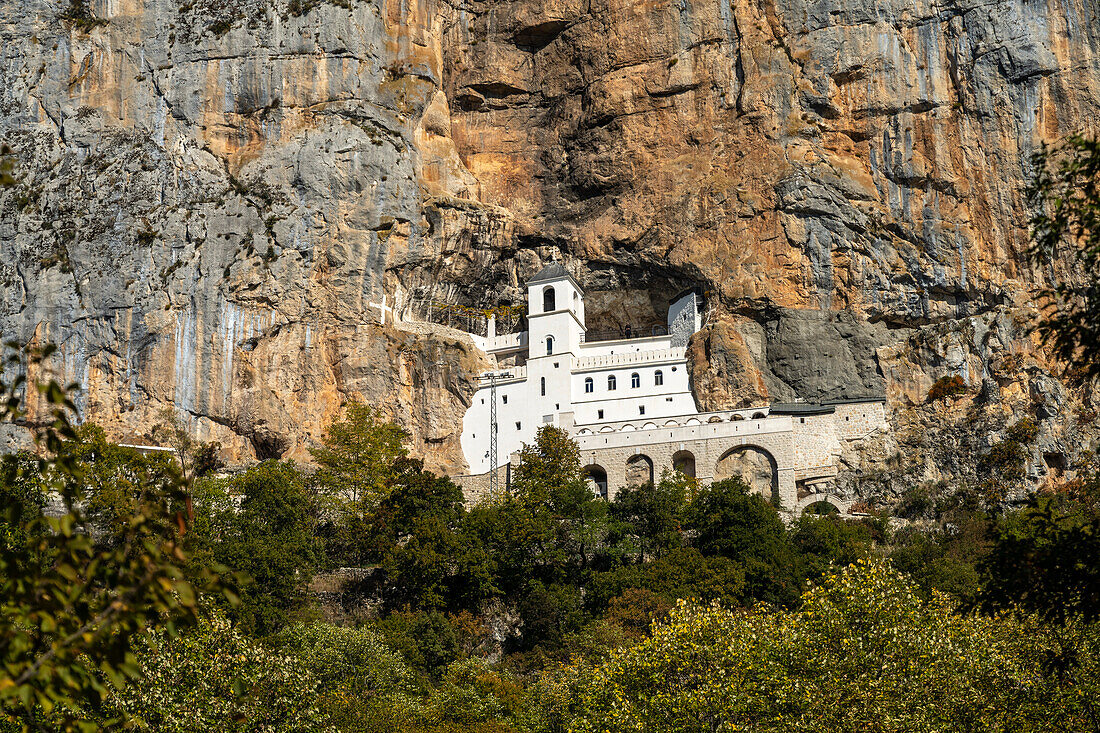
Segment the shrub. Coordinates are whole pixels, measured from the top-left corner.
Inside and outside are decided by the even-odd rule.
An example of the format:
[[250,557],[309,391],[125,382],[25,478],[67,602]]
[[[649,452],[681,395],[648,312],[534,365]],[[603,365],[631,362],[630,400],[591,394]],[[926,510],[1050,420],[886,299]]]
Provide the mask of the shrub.
[[132,730],[154,733],[192,733],[198,731],[223,731],[229,733],[293,733],[319,730],[323,719],[317,706],[319,680],[295,658],[275,653],[244,636],[221,614],[203,621],[193,632],[174,638],[161,629],[136,638],[134,649],[143,679],[118,691],[108,699],[108,712],[129,717]]
[[967,391],[967,386],[964,380],[958,375],[947,377],[942,377],[935,382],[929,390],[928,395],[928,401],[931,402],[963,394]]

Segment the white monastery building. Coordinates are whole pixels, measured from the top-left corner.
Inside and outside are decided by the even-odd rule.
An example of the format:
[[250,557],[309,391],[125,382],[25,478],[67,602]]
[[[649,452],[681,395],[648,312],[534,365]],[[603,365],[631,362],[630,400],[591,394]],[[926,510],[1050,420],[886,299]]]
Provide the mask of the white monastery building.
[[[528,332],[473,338],[478,346],[499,361],[518,355],[517,365],[484,376],[496,375],[498,455],[503,462],[525,442],[532,442],[540,425],[553,425],[572,430],[573,426],[637,419],[651,419],[696,413],[698,408],[690,391],[686,358],[687,339],[701,327],[694,292],[684,296],[671,306],[667,334],[593,342],[587,342],[583,290],[561,264],[553,263],[528,281]],[[462,447],[472,475],[489,472],[491,388],[487,382],[475,395],[463,422]]]
[[[700,300],[693,290],[671,302],[666,326],[644,333],[589,334],[586,327],[583,289],[561,264],[553,263],[528,280],[528,331],[497,336],[492,318],[485,337],[472,335],[475,344],[500,366],[485,375],[464,418],[461,444],[471,475],[458,478],[469,494],[482,493],[492,470],[500,477],[524,443],[532,443],[539,427],[550,424],[566,430],[577,443],[593,489],[607,497],[629,483],[659,479],[662,471],[675,469],[709,482],[738,473],[790,512],[824,500],[845,511],[850,503],[829,495],[827,489],[837,474],[840,455],[848,442],[859,441],[886,429],[883,400],[877,398],[845,403],[776,405],[714,413],[700,413],[690,388],[686,349],[690,337],[701,328]],[[497,465],[492,465],[490,436],[494,390],[496,403]]]

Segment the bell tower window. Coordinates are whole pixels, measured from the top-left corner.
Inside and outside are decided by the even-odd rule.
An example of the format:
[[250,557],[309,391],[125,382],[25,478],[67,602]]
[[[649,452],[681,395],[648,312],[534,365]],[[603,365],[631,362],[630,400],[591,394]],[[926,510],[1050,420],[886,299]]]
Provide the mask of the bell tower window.
[[546,345],[546,355],[551,355],[555,352],[553,350],[554,340],[553,336],[547,336],[545,343]]
[[556,308],[556,294],[553,286],[547,286],[543,291],[543,312],[553,312]]

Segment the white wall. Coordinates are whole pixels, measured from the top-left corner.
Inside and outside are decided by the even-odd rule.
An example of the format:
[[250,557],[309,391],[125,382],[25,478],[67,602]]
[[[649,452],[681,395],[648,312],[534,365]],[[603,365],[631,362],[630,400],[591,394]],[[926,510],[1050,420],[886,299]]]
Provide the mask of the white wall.
[[[683,347],[673,348],[670,336],[590,343],[584,343],[584,306],[581,292],[569,279],[532,284],[528,288],[528,331],[524,336],[510,335],[478,341],[481,348],[515,348],[525,342],[529,354],[526,366],[507,370],[517,378],[497,385],[498,465],[506,463],[512,453],[533,440],[540,425],[560,423],[564,412],[577,424],[659,418],[695,414],[698,408],[690,391],[687,364]],[[472,475],[490,471],[490,387],[484,386],[476,392],[463,421],[461,444]],[[554,310],[543,312],[545,287],[555,288]],[[594,393],[584,393],[585,377],[594,379]],[[618,387],[613,391],[607,390],[607,376],[614,374]],[[546,335],[554,336],[553,354],[546,354]],[[631,387],[631,374],[640,374],[640,387]],[[663,373],[663,385],[656,385],[654,375],[658,369]]]
[[[497,384],[498,465],[506,464],[511,453],[520,449],[524,442],[532,442],[538,427],[542,425],[545,416],[554,414],[554,404],[560,404],[562,412],[568,410],[567,404],[559,399],[556,403],[554,391],[548,388],[546,397],[540,397],[537,375],[532,380],[530,371],[525,371],[523,380],[516,380]],[[490,470],[488,451],[490,446],[490,390],[488,386],[484,386],[473,395],[472,402],[464,417],[461,443],[471,474],[479,474]]]
[[[573,408],[576,424],[582,424],[690,414],[697,412],[697,407],[690,391],[686,359],[649,364],[627,365],[574,372],[572,379]],[[640,387],[631,387],[631,377],[634,373],[640,376]],[[616,380],[616,390],[608,390],[608,377],[613,375]],[[590,393],[585,392],[585,381],[592,378],[594,391]],[[655,385],[655,375],[658,370],[663,374],[663,385]],[[640,412],[639,407],[645,407],[644,415]]]

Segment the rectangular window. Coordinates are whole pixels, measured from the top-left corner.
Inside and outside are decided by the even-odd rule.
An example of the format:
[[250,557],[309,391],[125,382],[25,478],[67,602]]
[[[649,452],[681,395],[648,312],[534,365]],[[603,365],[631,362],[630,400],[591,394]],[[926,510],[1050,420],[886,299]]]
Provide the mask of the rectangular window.
[[640,404],[639,409],[639,414],[644,416],[645,412],[645,406]]
[[601,421],[604,417],[604,412],[601,408],[601,410],[598,410],[598,419],[601,419]]
[[503,404],[507,404],[508,400],[508,396],[506,395],[502,395],[502,402]]
[[521,430],[521,422],[516,422],[515,425],[517,430]]

